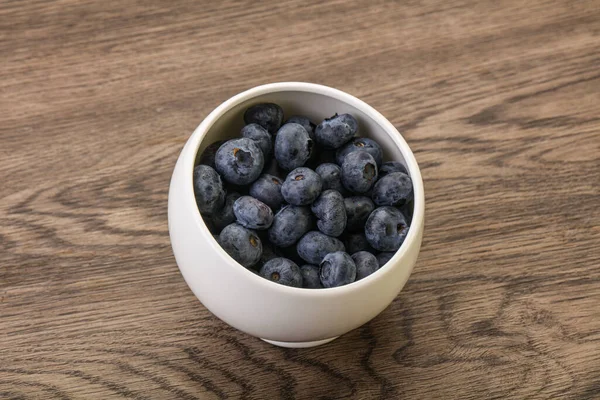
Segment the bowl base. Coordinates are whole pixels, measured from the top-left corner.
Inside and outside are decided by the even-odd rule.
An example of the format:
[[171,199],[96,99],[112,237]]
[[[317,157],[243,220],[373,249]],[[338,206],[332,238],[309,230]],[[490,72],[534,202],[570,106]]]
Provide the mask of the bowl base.
[[290,348],[306,348],[319,346],[330,342],[338,338],[339,336],[334,337],[316,341],[304,342],[288,342],[274,341],[261,338],[261,340],[273,345],[281,347]]

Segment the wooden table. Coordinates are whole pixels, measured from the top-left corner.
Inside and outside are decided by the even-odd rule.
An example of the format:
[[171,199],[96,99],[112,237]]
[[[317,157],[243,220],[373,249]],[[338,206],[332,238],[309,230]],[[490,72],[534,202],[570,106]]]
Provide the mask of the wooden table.
[[[71,399],[397,399],[600,399],[600,3],[596,1],[338,1],[220,2],[198,1],[4,1],[0,10],[0,398]],[[355,94],[383,113],[405,135],[422,168],[427,200],[425,236],[419,260],[407,285],[392,305],[370,323],[323,347],[303,350],[278,349],[228,327],[205,310],[185,284],[174,261],[168,237],[166,213],[168,183],[176,158],[191,132],[212,109],[232,95],[261,83],[292,80],[322,83]]]

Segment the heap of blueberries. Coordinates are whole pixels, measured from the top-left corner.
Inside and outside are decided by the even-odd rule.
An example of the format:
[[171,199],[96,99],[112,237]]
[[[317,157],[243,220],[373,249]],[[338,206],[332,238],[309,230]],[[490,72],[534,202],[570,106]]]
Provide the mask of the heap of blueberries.
[[241,138],[212,143],[203,152],[193,174],[193,180],[196,202],[205,222],[223,249],[237,262],[271,281],[290,286],[309,288],[331,288],[351,283],[370,275],[387,262],[404,241],[411,221],[413,192],[412,182],[404,166],[394,161],[382,162],[382,148],[372,139],[357,136],[358,122],[350,114],[334,115],[315,126],[306,116],[292,116],[285,123],[282,107],[272,103],[256,104],[245,111]]

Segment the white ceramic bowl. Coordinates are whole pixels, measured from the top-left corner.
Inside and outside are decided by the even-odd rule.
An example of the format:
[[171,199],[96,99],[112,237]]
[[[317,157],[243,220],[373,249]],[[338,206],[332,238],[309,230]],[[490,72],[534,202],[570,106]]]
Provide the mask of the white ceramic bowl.
[[[424,193],[422,180],[418,165],[408,145],[391,123],[374,109],[362,101],[342,91],[321,85],[293,82],[285,82],[259,86],[234,96],[213,110],[197,128],[184,146],[173,172],[168,199],[168,217],[170,237],[176,261],[186,282],[203,305],[224,322],[242,331],[276,345],[287,347],[308,347],[323,344],[366,323],[385,309],[403,288],[415,264],[421,245],[424,221]],[[264,102],[278,103],[287,117],[296,114],[309,116],[316,123],[336,113],[350,113],[359,121],[359,135],[376,139],[384,150],[384,160],[397,160],[406,165],[412,179],[414,188],[414,211],[412,223],[405,241],[392,259],[375,273],[357,282],[341,287],[326,289],[301,289],[276,284],[260,277],[238,264],[219,246],[204,223],[195,203],[192,181],[193,169],[199,156],[205,147],[216,140],[237,137],[243,125],[243,113],[251,105]]]

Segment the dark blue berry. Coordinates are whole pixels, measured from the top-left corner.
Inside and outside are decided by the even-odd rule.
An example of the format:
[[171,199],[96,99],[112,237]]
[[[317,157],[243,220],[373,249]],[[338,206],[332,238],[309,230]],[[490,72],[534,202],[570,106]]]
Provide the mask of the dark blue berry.
[[345,158],[342,167],[342,182],[345,187],[352,192],[357,193],[365,193],[370,189],[377,180],[378,174],[376,163],[374,159],[369,153],[361,151],[349,153]]
[[211,144],[205,148],[200,157],[199,164],[203,164],[215,168],[215,157],[216,153],[222,144],[225,143],[225,140],[220,140]]
[[221,232],[219,236],[219,242],[221,246],[232,258],[245,267],[251,267],[259,261],[262,253],[262,244],[258,235],[254,232],[236,223],[234,223],[225,227]]
[[281,193],[281,189],[283,182],[281,179],[273,175],[263,174],[252,184],[249,191],[250,195],[266,204],[274,210],[277,210],[283,204],[284,200],[283,196]]
[[346,143],[354,137],[358,130],[358,124],[355,118],[349,114],[336,115],[332,117],[324,120],[315,129],[315,135],[317,143],[327,149],[337,149]]
[[298,253],[302,259],[311,264],[318,265],[327,254],[338,251],[344,251],[345,248],[342,242],[338,239],[324,234],[318,231],[312,231],[305,234],[298,242],[296,247]]
[[380,268],[382,267],[394,256],[395,252],[380,252],[376,257]]
[[273,212],[269,206],[251,196],[243,196],[234,201],[233,210],[238,223],[246,228],[262,230],[267,229],[271,226],[273,219]]
[[336,151],[336,161],[338,165],[342,165],[344,159],[349,153],[357,151],[365,151],[372,155],[378,167],[382,165],[382,150],[378,143],[371,139],[367,138],[355,138]]
[[210,222],[212,226],[212,230],[217,233],[220,233],[224,227],[234,222],[236,218],[233,209],[233,205],[236,200],[241,196],[239,193],[234,192],[232,193],[228,193],[226,197],[224,206],[218,210],[211,216],[206,217]]
[[265,263],[259,271],[260,276],[274,282],[284,285],[298,288],[302,287],[302,275],[299,267],[293,262],[285,258],[274,258]]
[[384,206],[376,209],[372,212],[367,221],[365,227],[365,234],[370,245],[377,250],[382,251],[396,251],[402,244],[407,234],[409,227],[407,222],[404,216],[396,207]]
[[272,225],[268,232],[268,237],[271,243],[277,246],[282,247],[292,246],[307,232],[313,227],[313,217],[308,207],[288,205],[275,214]]
[[284,123],[296,123],[302,125],[305,129],[309,135],[312,140],[315,140],[315,136],[314,131],[316,126],[312,123],[308,117],[302,116],[292,116]]
[[269,159],[271,155],[272,151],[272,141],[271,136],[266,129],[256,123],[252,123],[247,125],[242,128],[241,132],[241,136],[252,140],[256,143],[263,153],[264,159],[265,161]]
[[315,289],[319,288],[323,288],[321,283],[319,274],[320,270],[319,266],[308,264],[303,264],[300,268],[303,279],[303,288]]
[[374,204],[371,199],[365,196],[354,196],[345,198],[344,201],[347,217],[347,230],[350,232],[362,232],[368,217],[375,208]]
[[322,182],[321,178],[317,173],[310,169],[305,167],[301,167],[295,169],[288,174],[282,186],[281,192],[285,200],[289,203],[295,205],[307,205],[312,203],[319,195],[322,189]]
[[372,253],[365,251],[358,251],[360,252],[353,253],[351,257],[355,263],[356,267],[356,281],[362,279],[378,270],[379,266],[377,259]]
[[325,256],[320,264],[320,278],[322,285],[326,288],[339,287],[354,282],[356,278],[356,266],[350,255],[342,251],[339,251],[330,253]]
[[327,190],[322,192],[312,205],[311,209],[314,215],[318,218],[317,222],[317,226],[319,230],[327,235],[336,237],[342,234],[346,226],[346,214],[343,196],[338,192],[334,190]]
[[409,176],[401,172],[395,172],[387,175],[378,181],[373,188],[371,196],[375,204],[381,206],[400,206],[405,204],[413,199],[413,191],[412,182]]
[[343,240],[346,250],[349,254],[353,254],[360,251],[373,251],[367,240],[365,234],[358,232],[360,233],[350,233],[344,236]]
[[279,178],[284,179],[288,172],[282,169],[277,162],[277,161],[273,156],[271,159],[265,162],[265,165],[263,169],[263,174],[267,174],[275,176]]
[[262,253],[258,263],[259,268],[261,267],[267,262],[272,259],[280,257],[280,256],[274,248],[272,244],[267,241],[262,241],[261,239],[262,245]]
[[331,163],[324,163],[317,166],[315,171],[320,175],[323,183],[323,190],[333,189],[339,192],[343,195],[347,192],[341,181],[341,167],[335,164]]
[[291,170],[303,166],[309,159],[312,153],[314,143],[305,129],[301,125],[294,123],[290,123],[284,125],[279,129],[275,138],[274,150],[274,154],[280,167],[287,170]]
[[402,163],[395,161],[388,161],[383,163],[379,169],[379,177],[380,179],[385,176],[391,173],[396,172],[402,172],[408,175],[408,172],[406,168]]
[[225,198],[225,192],[223,188],[223,184],[219,175],[213,168],[207,165],[200,164],[195,167],[193,173],[193,184],[196,203],[200,212],[206,215],[211,215],[218,211],[224,204]]
[[253,140],[246,138],[234,139],[228,141],[220,147],[216,154],[215,162],[217,172],[228,182],[237,185],[248,185],[257,179],[263,169],[264,163],[263,153]]
[[409,226],[412,222],[414,207],[414,202],[410,201],[399,207],[400,211],[402,212],[406,219]]
[[244,115],[244,120],[246,124],[256,123],[266,129],[270,134],[275,134],[280,127],[282,123],[284,116],[282,108],[276,104],[272,103],[262,103],[254,105],[247,109]]

